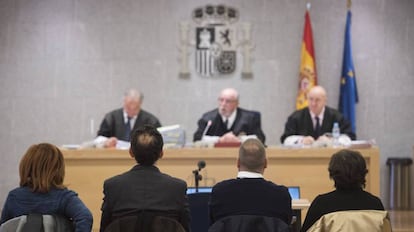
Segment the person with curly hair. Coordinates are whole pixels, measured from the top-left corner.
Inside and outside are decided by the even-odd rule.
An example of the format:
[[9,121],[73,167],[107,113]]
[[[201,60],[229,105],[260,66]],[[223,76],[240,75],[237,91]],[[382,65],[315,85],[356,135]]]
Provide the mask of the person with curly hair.
[[332,155],[328,169],[330,178],[334,181],[335,190],[331,192],[319,195],[314,199],[309,208],[303,225],[300,231],[306,231],[317,221],[324,215],[332,212],[352,210],[384,210],[384,207],[380,199],[370,193],[363,190],[366,183],[366,175],[368,172],[365,160],[358,151],[343,149]]

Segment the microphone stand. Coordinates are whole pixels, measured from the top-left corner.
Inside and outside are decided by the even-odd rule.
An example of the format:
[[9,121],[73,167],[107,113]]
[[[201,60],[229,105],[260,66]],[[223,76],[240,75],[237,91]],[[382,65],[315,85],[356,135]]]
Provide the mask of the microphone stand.
[[201,170],[200,168],[193,171],[193,172],[195,180],[195,192],[198,193],[199,183],[200,180],[202,180],[202,176],[203,175],[199,174],[200,169]]

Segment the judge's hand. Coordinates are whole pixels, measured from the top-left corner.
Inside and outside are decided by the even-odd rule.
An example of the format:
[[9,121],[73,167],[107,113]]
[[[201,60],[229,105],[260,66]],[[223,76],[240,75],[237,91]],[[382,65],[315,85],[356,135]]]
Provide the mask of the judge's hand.
[[104,142],[104,147],[107,148],[114,148],[116,146],[117,142],[117,138],[115,137],[110,137],[109,139]]
[[314,143],[315,141],[313,137],[311,136],[305,136],[302,140],[302,144],[305,145],[310,145]]
[[220,137],[219,142],[240,142],[240,139],[236,136],[232,133],[234,132],[232,132],[231,131],[227,133]]

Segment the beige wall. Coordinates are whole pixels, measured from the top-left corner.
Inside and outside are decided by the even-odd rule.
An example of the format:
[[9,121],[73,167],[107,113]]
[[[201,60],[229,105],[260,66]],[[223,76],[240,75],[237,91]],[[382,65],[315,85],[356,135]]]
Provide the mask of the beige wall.
[[[261,111],[264,131],[267,136],[267,143],[273,145],[278,144],[286,118],[294,109],[305,6],[305,1],[271,0],[257,0],[221,1],[238,9],[241,22],[251,22],[253,26],[252,36],[255,46],[252,65],[254,77],[250,79],[241,79],[239,71],[231,76],[216,78],[201,77],[194,73],[188,78],[178,78],[178,22],[191,20],[191,13],[194,8],[219,1],[161,0],[1,0],[0,5],[0,114],[1,120],[0,145],[1,149],[0,178],[0,205],[4,202],[7,192],[18,184],[18,174],[17,170],[19,159],[30,144],[45,141],[57,144],[76,144],[93,138],[104,113],[120,105],[122,91],[128,87],[135,87],[143,90],[145,97],[144,108],[158,116],[164,125],[181,124],[187,132],[187,140],[191,142],[192,134],[196,128],[196,121],[203,112],[214,107],[219,89],[230,86],[240,89],[242,107]],[[414,137],[413,125],[414,73],[414,0],[364,0],[353,2],[352,43],[360,100],[357,106],[357,134],[360,139],[376,139],[381,151],[381,197],[386,201],[387,171],[385,164],[387,157],[400,156],[411,156]],[[328,89],[329,98],[328,102],[332,107],[337,107],[347,1],[312,0],[311,16],[313,27],[319,83]]]

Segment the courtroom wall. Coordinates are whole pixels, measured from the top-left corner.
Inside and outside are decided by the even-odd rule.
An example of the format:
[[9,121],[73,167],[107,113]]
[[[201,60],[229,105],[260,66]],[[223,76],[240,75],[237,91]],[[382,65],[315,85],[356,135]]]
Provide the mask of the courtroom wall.
[[[235,0],[229,1],[151,0],[0,0],[0,142],[1,151],[0,176],[0,205],[4,202],[7,192],[18,184],[18,162],[29,145],[45,141],[59,145],[66,144],[77,144],[93,139],[103,115],[110,110],[121,106],[122,92],[129,87],[141,89],[145,96],[143,108],[158,116],[163,125],[181,124],[187,133],[187,141],[191,142],[197,120],[202,113],[215,107],[219,89],[231,86],[237,88],[241,95],[240,103],[242,107],[262,111],[262,122],[268,145],[277,145],[287,116],[294,110],[305,9],[305,1],[279,0]],[[357,133],[359,139],[375,139],[381,151],[381,196],[385,204],[387,196],[387,168],[384,163],[388,157],[412,155],[414,140],[412,99],[414,99],[414,0],[362,0],[353,2],[352,44],[360,102],[357,106]],[[178,42],[180,22],[191,22],[192,9],[209,4],[223,3],[236,8],[240,11],[240,22],[250,22],[252,26],[252,37],[254,45],[252,65],[253,78],[241,78],[239,65],[236,74],[223,77],[201,77],[194,72],[194,56],[190,54],[191,77],[179,78],[179,55]],[[346,1],[312,0],[311,17],[313,29],[318,77],[319,83],[328,89],[328,104],[336,108],[338,101],[346,10]]]

